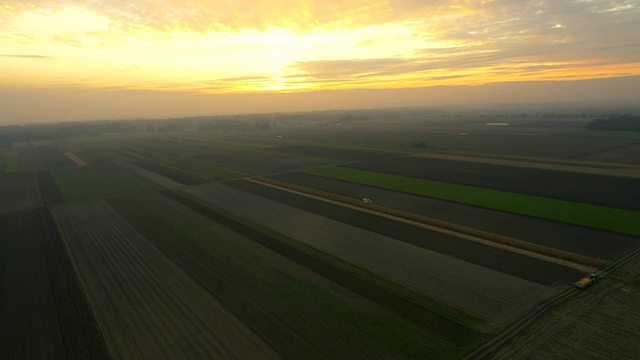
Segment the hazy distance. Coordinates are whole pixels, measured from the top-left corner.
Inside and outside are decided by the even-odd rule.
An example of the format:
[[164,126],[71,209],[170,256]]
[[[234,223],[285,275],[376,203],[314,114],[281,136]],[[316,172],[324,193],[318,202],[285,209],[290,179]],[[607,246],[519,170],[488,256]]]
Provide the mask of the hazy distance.
[[407,106],[489,106],[512,103],[564,103],[611,106],[636,104],[640,90],[639,29],[640,5],[637,1],[478,1],[348,0],[339,2],[315,0],[272,2],[261,0],[242,1],[118,1],[40,0],[27,2],[10,0],[0,3],[0,124],[147,117],[171,117],[261,112]]

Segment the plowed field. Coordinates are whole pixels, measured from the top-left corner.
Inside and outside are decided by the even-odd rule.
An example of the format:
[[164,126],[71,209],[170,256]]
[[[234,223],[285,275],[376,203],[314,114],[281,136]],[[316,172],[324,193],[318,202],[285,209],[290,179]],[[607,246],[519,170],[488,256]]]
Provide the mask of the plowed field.
[[[509,321],[536,302],[548,295],[551,289],[541,285],[422,248],[304,211],[221,185],[204,185],[184,190],[240,216],[273,229],[285,235],[433,298],[485,319],[498,322]],[[480,257],[485,254],[475,254]]]
[[81,282],[89,300],[111,355],[116,358],[142,358],[165,359],[194,358],[278,358],[276,353],[182,270],[163,255],[113,210],[106,202],[97,201],[89,203],[57,206],[53,211]]
[[638,240],[634,238],[577,226],[488,209],[392,191],[374,187],[300,173],[291,173],[276,176],[275,178],[288,182],[359,199],[364,197],[373,199],[376,204],[464,226],[511,237],[546,246],[560,249],[588,256],[612,260],[626,254],[637,246]]

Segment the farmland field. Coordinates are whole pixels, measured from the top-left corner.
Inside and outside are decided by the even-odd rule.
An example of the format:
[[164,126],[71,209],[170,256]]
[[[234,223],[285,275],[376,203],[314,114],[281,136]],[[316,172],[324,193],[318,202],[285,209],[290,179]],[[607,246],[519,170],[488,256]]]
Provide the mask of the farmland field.
[[399,192],[297,172],[275,176],[276,179],[358,199],[365,198],[374,199],[375,203],[383,206],[493,233],[509,236],[545,246],[564,250],[588,256],[609,259],[614,259],[623,255],[637,247],[638,240],[631,237],[535,218],[473,206]]
[[220,164],[229,168],[253,174],[263,174],[276,173],[290,171],[302,168],[308,168],[337,162],[320,158],[312,158],[300,156],[274,151],[274,152],[251,150],[245,151],[215,155],[199,155],[197,158],[208,161],[214,164]]
[[2,276],[0,318],[0,346],[2,358],[37,358],[104,359],[108,358],[101,336],[97,332],[93,315],[81,290],[70,261],[62,244],[51,215],[47,209],[41,208],[36,210],[0,216],[0,276]]
[[640,300],[640,262],[637,257],[621,269],[603,279],[602,283],[594,285],[587,293],[577,295],[555,312],[540,320],[518,337],[496,352],[490,359],[580,359],[635,359],[640,351],[640,344],[637,340],[640,332],[640,310],[637,305]]
[[405,223],[401,223],[387,218],[362,212],[284,191],[253,183],[244,181],[228,184],[232,187],[258,195],[281,203],[317,214],[327,218],[342,222],[420,247],[458,258],[462,260],[545,285],[556,285],[565,281],[569,281],[580,274],[575,271],[558,265],[547,263],[518,254],[461,239],[453,236],[423,229]]
[[343,167],[333,167],[308,170],[309,174],[347,181],[425,196],[431,197],[531,216],[573,224],[635,235],[640,235],[640,212],[572,202],[489,189],[480,188],[443,182],[375,172]]
[[[519,114],[454,113],[416,109],[393,109],[282,114],[265,114],[0,127],[0,358],[142,359],[223,358],[250,359],[459,359],[483,351],[504,337],[522,331],[491,355],[496,359],[556,358],[597,359],[611,354],[631,360],[638,351],[638,261],[613,269],[640,247],[640,145],[635,134],[581,130],[593,119],[589,115]],[[580,292],[572,283],[594,271],[599,275],[598,283]],[[486,126],[491,122],[510,123],[506,126]]]
[[146,190],[144,185],[114,167],[101,166],[103,167],[92,166],[90,167],[78,167],[52,170],[52,175],[57,186],[68,201],[74,201],[91,199],[100,197],[138,193]]
[[41,203],[34,172],[27,172],[29,173],[0,174],[0,214],[4,213],[32,208],[40,205]]
[[[148,197],[110,200],[147,238],[203,285],[254,331],[276,347],[282,356],[302,358],[324,354],[329,357],[340,357],[350,353],[349,358],[358,358],[365,354],[367,358],[385,357],[403,358],[451,347],[451,343],[371,303],[367,299],[350,292],[248,239],[165,197]],[[302,298],[306,299],[303,304],[293,300]],[[173,210],[159,212],[160,208]]]
[[[264,225],[292,238],[426,295],[452,305],[477,316],[493,321],[507,320],[549,293],[551,289],[539,284],[465,262],[451,257],[329,219],[223,186],[206,185],[185,189],[189,193],[200,197],[213,204],[257,223]],[[473,304],[468,301],[468,295],[474,298]]]
[[408,156],[399,158],[385,159],[351,165],[351,168],[363,170],[470,186],[576,202],[589,203],[609,207],[633,210],[640,210],[640,194],[634,193],[637,183],[637,179],[593,175],[519,167],[511,167],[482,163]]
[[165,257],[121,217],[105,202],[97,201],[83,204],[56,206],[53,211],[81,282],[86,292],[110,353],[116,358],[133,358],[152,357],[158,359],[197,357],[278,358],[274,351],[222,306],[180,268]]

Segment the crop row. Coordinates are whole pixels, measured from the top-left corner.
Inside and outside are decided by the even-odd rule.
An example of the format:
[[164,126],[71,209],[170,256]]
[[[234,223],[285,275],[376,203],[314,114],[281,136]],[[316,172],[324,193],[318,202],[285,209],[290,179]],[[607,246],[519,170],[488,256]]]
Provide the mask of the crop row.
[[[412,244],[452,255],[473,263],[549,285],[561,280],[568,280],[577,275],[573,272],[569,272],[561,267],[550,268],[554,265],[539,266],[543,263],[532,264],[533,259],[528,259],[522,256],[495,249],[482,249],[487,246],[470,243],[442,233],[434,233],[429,237],[430,241],[417,240],[415,232],[417,229],[413,226],[366,213],[354,211],[341,206],[302,196],[266,188],[259,188],[246,182],[234,182],[235,186],[250,189],[260,194],[271,193],[270,198],[285,202],[289,199],[288,204],[314,212],[338,221],[345,221],[353,225],[378,232]],[[361,200],[285,182],[270,178],[257,178],[253,181],[284,189],[288,189],[361,208],[427,225],[461,234],[528,251],[589,266],[598,267],[605,265],[605,261],[513,238],[455,224],[374,204],[365,204]],[[520,258],[517,260],[509,261],[503,264],[518,264],[523,267],[519,270],[512,265],[504,267],[494,259],[507,257]],[[442,243],[447,243],[459,250],[453,253],[437,245],[438,240]],[[478,252],[485,253],[494,251],[494,256],[479,258],[472,254]],[[532,268],[541,269],[548,267],[547,274],[536,275]],[[466,246],[469,250],[466,257],[463,250]],[[553,277],[548,276],[555,273]]]
[[1,289],[2,306],[0,310],[0,358],[7,359],[41,358],[98,359],[108,358],[103,341],[96,327],[95,320],[77,279],[72,265],[62,243],[54,222],[46,207],[35,210],[7,215],[0,217],[0,267],[3,271],[3,281]]
[[[426,351],[433,336],[418,330],[410,331],[409,321],[399,328],[393,328],[400,320],[376,308],[366,301],[335,286],[289,260],[236,232],[166,197],[147,196],[134,199],[113,199],[109,202],[168,257],[181,266],[251,329],[268,343],[284,358],[337,357],[362,358],[364,353],[369,358],[388,356],[396,358],[404,352]],[[375,330],[376,335],[369,337],[361,332]],[[406,346],[396,346],[398,341]],[[307,294],[314,294],[312,299]]]
[[179,267],[170,261],[124,220],[104,200],[88,203],[57,206],[54,213],[84,289],[93,309],[111,355],[118,358],[141,358],[145,357],[157,359],[194,358],[275,358],[275,353],[223,307]]
[[[488,320],[511,316],[525,308],[549,290],[547,287],[423,248],[298,209],[222,185],[211,184],[183,190],[242,218],[295,240],[294,246],[302,246],[316,252],[330,256],[329,262],[344,263],[365,271],[362,277],[385,288],[394,288],[388,282],[413,291],[435,300],[423,302],[418,298],[409,297],[436,312],[445,314],[464,323],[468,323],[464,316],[453,315],[436,304],[447,304],[452,307]],[[429,240],[430,233],[426,232],[418,235],[420,239]],[[475,253],[479,259],[487,254]],[[346,266],[347,271],[357,271]]]

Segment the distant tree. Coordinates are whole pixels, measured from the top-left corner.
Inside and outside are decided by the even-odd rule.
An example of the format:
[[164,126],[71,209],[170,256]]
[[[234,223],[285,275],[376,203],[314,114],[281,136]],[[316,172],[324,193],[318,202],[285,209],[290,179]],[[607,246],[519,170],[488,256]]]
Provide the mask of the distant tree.
[[640,116],[634,115],[613,115],[606,118],[598,118],[589,123],[586,128],[590,130],[600,130],[623,131],[640,131]]

